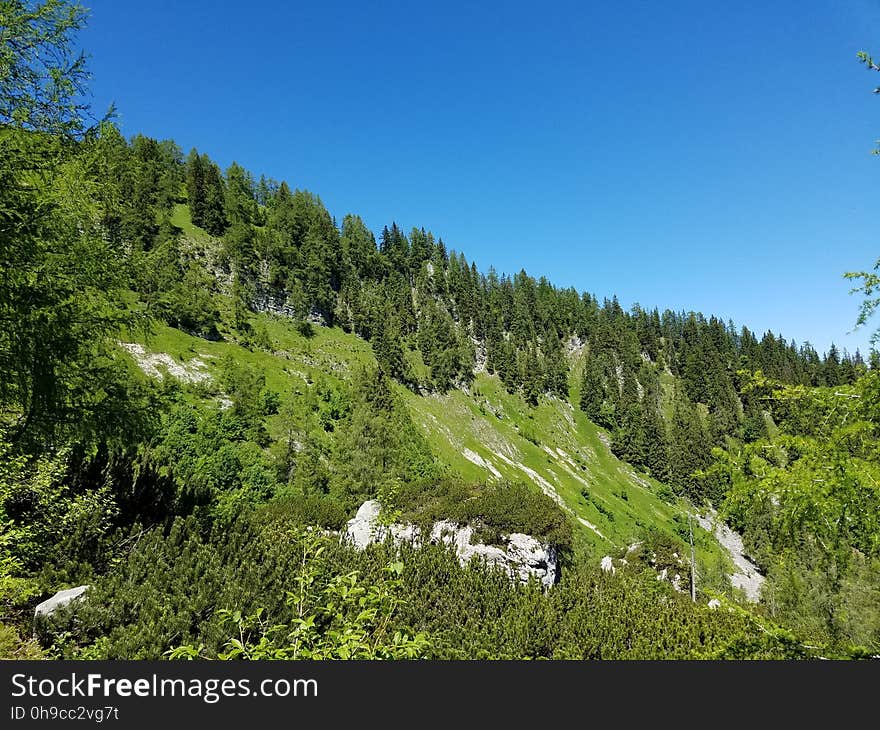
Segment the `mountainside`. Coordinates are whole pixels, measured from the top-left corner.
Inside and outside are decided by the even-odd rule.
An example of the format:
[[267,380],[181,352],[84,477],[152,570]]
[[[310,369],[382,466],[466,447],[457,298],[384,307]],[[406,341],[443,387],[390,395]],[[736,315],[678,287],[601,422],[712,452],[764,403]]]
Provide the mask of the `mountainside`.
[[[521,482],[549,496],[566,512],[577,529],[578,538],[596,554],[622,555],[652,530],[678,542],[687,541],[693,528],[700,575],[715,589],[724,589],[723,573],[735,572],[730,554],[696,521],[689,526],[687,514],[697,511],[666,486],[613,455],[610,433],[591,422],[575,404],[580,401],[581,377],[588,347],[574,337],[565,344],[565,363],[569,397],[545,396],[535,405],[529,404],[521,392],[511,392],[496,374],[488,374],[484,367],[460,387],[443,392],[395,386],[435,457],[456,477],[474,483],[501,481]],[[146,373],[156,378],[168,374],[179,380],[199,383],[202,390],[213,384],[221,405],[231,403],[219,384],[224,357],[261,372],[268,387],[289,397],[300,438],[295,447],[300,450],[307,439],[310,391],[316,386],[346,388],[358,368],[378,366],[372,347],[361,338],[338,327],[312,326],[303,335],[301,322],[275,303],[257,299],[253,308],[264,310],[253,317],[251,326],[263,340],[258,347],[205,339],[168,327],[157,327],[138,350],[125,346]],[[213,265],[223,242],[191,224],[188,207],[178,204],[171,221],[182,230],[181,248],[192,252],[219,280],[218,290],[232,292],[232,281]],[[282,416],[266,419],[272,437],[282,439]],[[229,295],[217,294],[218,307],[230,306]]]
[[[310,655],[375,658],[742,656],[858,655],[877,641],[880,618],[871,601],[878,583],[876,504],[877,367],[833,348],[821,358],[812,348],[698,314],[634,310],[528,276],[484,273],[423,229],[385,228],[378,244],[359,218],[349,215],[339,227],[316,196],[252,176],[235,164],[224,175],[208,157],[140,136],[129,142],[106,124],[97,135],[80,140],[40,186],[13,188],[52,201],[48,229],[20,229],[11,250],[18,261],[1,300],[14,327],[0,334],[3,408],[0,496],[4,526],[2,596],[18,627],[58,588],[91,586],[40,628],[41,648],[6,633],[7,652],[85,657],[300,656],[263,616],[285,625],[311,610]],[[335,536],[369,499],[382,503],[381,520],[424,528],[456,522],[493,556],[512,534],[559,557],[558,586],[517,585],[487,565],[463,565],[438,547],[377,546],[359,553]],[[9,154],[56,155],[53,138],[6,135]],[[337,644],[340,625],[360,636],[356,648]],[[842,466],[825,490],[824,458]],[[376,605],[359,613],[357,594]],[[295,583],[314,587],[296,600]],[[236,648],[235,633],[254,641]],[[322,614],[342,600],[342,613]]]
[[[669,489],[617,459],[610,451],[606,434],[566,401],[549,399],[532,409],[518,396],[507,393],[496,377],[480,374],[468,389],[420,395],[398,385],[398,392],[437,458],[461,479],[477,482],[504,479],[528,483],[563,506],[584,530],[584,538],[599,551],[614,552],[633,543],[644,529],[654,527],[670,534],[679,534],[684,510]],[[296,331],[295,324],[279,316],[263,315],[256,318],[271,338],[271,352],[201,339],[169,327],[160,327],[141,343],[123,343],[123,347],[146,374],[159,378],[168,377],[207,390],[222,379],[220,372],[223,359],[231,357],[265,375],[267,386],[281,392],[292,393],[301,419],[296,428],[305,429],[308,393],[317,383],[350,384],[355,368],[376,365],[369,344],[336,328],[318,328],[307,338]],[[280,415],[267,419],[269,431],[276,437],[281,437]],[[205,399],[224,405],[230,403],[219,385],[217,393]]]
[[[151,659],[426,659],[865,658],[880,653],[880,353],[825,352],[697,312],[647,311],[518,272],[483,271],[428,230],[387,225],[377,237],[353,212],[337,222],[317,195],[249,172],[235,161],[224,171],[205,154],[142,135],[126,139],[108,117],[95,123],[88,108],[85,57],[71,46],[86,13],[65,0],[0,4],[0,658]],[[852,272],[863,294],[862,323],[878,307],[876,274]]]

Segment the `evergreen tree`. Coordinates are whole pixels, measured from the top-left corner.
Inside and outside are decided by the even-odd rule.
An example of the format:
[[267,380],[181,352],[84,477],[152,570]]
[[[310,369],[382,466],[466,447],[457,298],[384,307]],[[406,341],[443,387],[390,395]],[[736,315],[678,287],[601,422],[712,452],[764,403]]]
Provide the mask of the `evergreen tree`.
[[154,243],[158,230],[158,203],[163,170],[158,143],[152,139],[139,135],[134,138],[131,146],[128,171],[122,190],[124,202],[122,221],[122,234],[125,240],[137,250],[149,250]]
[[235,222],[224,232],[222,251],[224,262],[229,265],[230,269],[245,277],[253,276],[258,264],[254,229],[246,223]]
[[604,399],[600,411],[598,423],[606,428],[612,429],[617,426],[621,415],[621,390],[622,368],[615,361],[614,357],[604,352],[599,357],[603,369],[604,387]]
[[767,436],[767,427],[763,411],[758,400],[753,394],[749,393],[744,396],[743,401],[743,410],[742,437],[745,442],[752,442]]
[[250,321],[253,296],[252,284],[246,279],[239,274],[235,274],[233,281],[232,293],[233,307],[233,320],[232,325],[240,334],[244,336],[246,343],[251,330],[251,325]]
[[202,167],[204,187],[204,209],[201,226],[208,232],[216,236],[222,235],[228,225],[225,214],[225,192],[223,180],[218,166],[209,159],[206,155],[202,155]]
[[603,402],[605,398],[605,383],[603,369],[598,358],[591,354],[586,360],[582,374],[579,405],[582,411],[594,422],[599,422]]
[[390,230],[387,226],[383,229],[380,245],[380,251],[385,257],[391,269],[400,273],[405,273],[409,281],[409,269],[407,265],[409,258],[409,243],[398,227],[396,223],[392,223]]
[[266,207],[270,206],[274,196],[277,191],[279,186],[277,181],[268,178],[262,173],[255,187],[255,198],[259,206]]
[[643,402],[641,431],[643,435],[644,451],[643,465],[654,478],[663,481],[668,478],[669,470],[669,449],[666,428],[659,407],[659,403],[646,398]]
[[258,208],[254,188],[253,179],[247,171],[234,161],[226,171],[226,179],[224,209],[226,221],[232,225],[239,224],[252,225],[258,222]]
[[830,387],[835,387],[840,385],[840,358],[836,346],[832,343],[825,357],[822,367],[820,378],[821,384]]
[[389,378],[377,370],[358,373],[355,379],[351,414],[340,431],[330,490],[350,504],[359,504],[365,498],[382,494],[384,502],[392,501],[398,484],[410,483],[433,474],[433,457],[425,441],[412,425],[405,407],[395,398]]
[[398,320],[391,311],[390,307],[386,307],[385,315],[377,335],[371,340],[380,370],[383,374],[404,383],[409,381],[409,371],[402,346]]
[[205,173],[202,157],[194,147],[187,156],[186,173],[186,180],[187,198],[191,219],[194,225],[204,228],[207,207]]
[[707,467],[711,457],[710,453],[709,438],[697,408],[683,393],[676,389],[673,415],[670,429],[669,466],[669,474],[671,481],[681,489],[694,501],[699,501],[703,496],[700,483],[694,476],[696,472]]
[[523,394],[527,403],[535,407],[543,390],[544,376],[540,367],[540,362],[534,348],[530,346],[525,352],[525,355],[521,359],[520,379],[523,387]]
[[569,366],[557,333],[553,330],[545,339],[543,358],[543,367],[544,377],[543,390],[562,399],[568,399],[568,386]]
[[638,387],[635,376],[630,372],[626,370],[620,401],[617,425],[612,434],[612,450],[619,458],[644,467],[646,458],[646,447],[645,434],[642,427],[644,418],[643,411],[638,395]]
[[378,279],[382,277],[382,261],[378,254],[374,236],[367,228],[359,216],[348,215],[344,218],[340,242],[343,259],[351,268],[353,273],[359,280]]

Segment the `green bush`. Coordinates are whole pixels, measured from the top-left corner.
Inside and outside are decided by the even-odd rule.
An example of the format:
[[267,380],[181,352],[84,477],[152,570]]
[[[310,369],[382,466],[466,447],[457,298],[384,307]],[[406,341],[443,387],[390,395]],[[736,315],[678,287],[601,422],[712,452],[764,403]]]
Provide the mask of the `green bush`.
[[[226,529],[203,533],[194,519],[178,520],[166,536],[158,529],[145,535],[110,575],[95,582],[83,601],[59,611],[54,626],[55,652],[66,657],[155,659],[180,646],[173,656],[290,657],[299,639],[298,656],[425,656],[438,659],[501,659],[796,658],[810,654],[793,637],[743,611],[713,611],[675,593],[649,571],[621,571],[612,576],[577,560],[558,585],[546,592],[536,583],[515,583],[499,568],[477,563],[461,566],[453,552],[444,546],[377,545],[360,552],[281,520],[258,521],[242,518]],[[348,626],[351,644],[333,637]]]
[[338,530],[344,525],[347,519],[347,514],[345,506],[330,496],[311,494],[291,494],[284,493],[258,508],[256,513],[258,518],[268,521],[282,521],[287,520],[296,524],[307,525],[316,525],[327,529]]
[[398,506],[401,510],[401,519],[425,526],[442,519],[448,519],[461,523],[472,523],[486,530],[484,534],[497,536],[501,533],[525,533],[552,544],[564,552],[572,546],[572,529],[566,515],[552,499],[535,489],[521,483],[499,482],[486,485],[465,483],[447,478],[425,486],[411,485],[403,488],[398,498]]

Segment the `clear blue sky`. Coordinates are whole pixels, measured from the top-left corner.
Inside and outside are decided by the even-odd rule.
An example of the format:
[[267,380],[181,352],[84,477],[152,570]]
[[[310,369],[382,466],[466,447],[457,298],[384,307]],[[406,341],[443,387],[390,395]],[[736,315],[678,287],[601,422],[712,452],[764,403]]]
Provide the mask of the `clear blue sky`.
[[527,272],[606,297],[616,293],[624,305],[698,310],[825,348],[831,343],[867,352],[868,330],[849,335],[858,307],[841,272],[870,267],[880,254],[875,213],[880,161],[869,153],[880,134],[880,99],[869,93],[880,80],[855,62],[856,50],[880,51],[880,3],[867,0],[753,3],[668,2],[588,3],[455,3],[156,1],[85,0],[92,18],[80,41],[92,58],[94,104],[99,110],[115,100],[124,132],[174,139],[186,150],[195,145],[225,167],[232,161],[319,194],[336,219],[357,212],[375,232],[394,219],[401,227],[424,226],[485,268]]

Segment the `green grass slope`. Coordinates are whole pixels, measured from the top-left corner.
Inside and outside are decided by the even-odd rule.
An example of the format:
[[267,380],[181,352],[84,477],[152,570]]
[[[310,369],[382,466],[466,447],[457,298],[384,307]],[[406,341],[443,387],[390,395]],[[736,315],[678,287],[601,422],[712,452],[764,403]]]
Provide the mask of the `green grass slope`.
[[[528,407],[520,396],[509,394],[497,378],[480,373],[469,393],[456,390],[444,395],[420,396],[407,391],[406,398],[414,420],[422,427],[436,456],[466,478],[476,480],[506,479],[528,483],[555,498],[570,514],[585,538],[598,552],[616,553],[640,539],[650,528],[681,539],[687,526],[684,508],[676,503],[668,489],[617,459],[607,446],[607,435],[568,403],[557,399],[545,399],[535,408]],[[719,554],[713,538],[697,528],[695,536],[703,561]]]
[[[465,480],[482,482],[502,479],[523,482],[554,497],[571,516],[582,537],[597,553],[617,554],[652,529],[680,539],[687,537],[684,507],[676,502],[668,489],[616,458],[610,451],[606,434],[566,401],[544,398],[536,408],[529,407],[519,395],[508,393],[497,377],[480,373],[469,390],[453,390],[446,394],[419,395],[402,387],[398,387],[415,423],[422,429],[436,458]],[[241,363],[261,370],[270,388],[296,399],[305,398],[316,382],[348,382],[357,367],[376,365],[370,344],[337,328],[316,327],[312,338],[299,333],[291,320],[262,313],[255,316],[255,325],[265,327],[272,344],[271,351],[249,349],[227,341],[208,341],[165,326],[157,326],[148,338],[129,338],[144,345],[149,354],[165,354],[186,370],[215,376],[223,358],[231,356]],[[695,534],[701,563],[717,559],[720,553],[713,537],[696,527]],[[156,367],[161,372],[166,369],[160,361]],[[208,387],[204,397],[214,397]],[[276,431],[270,418],[269,432]]]

